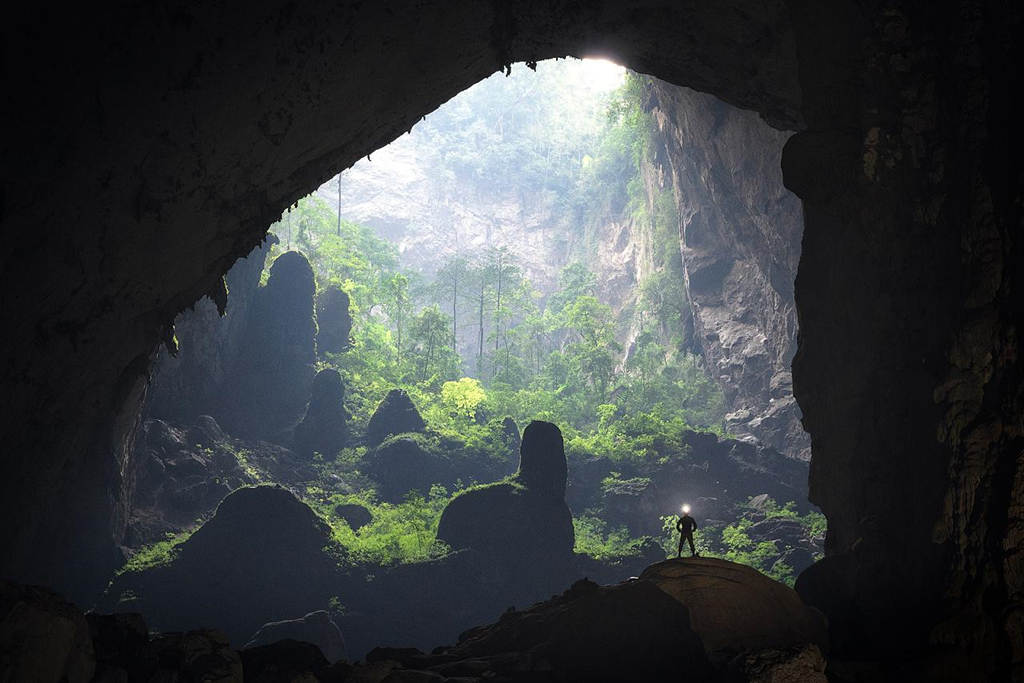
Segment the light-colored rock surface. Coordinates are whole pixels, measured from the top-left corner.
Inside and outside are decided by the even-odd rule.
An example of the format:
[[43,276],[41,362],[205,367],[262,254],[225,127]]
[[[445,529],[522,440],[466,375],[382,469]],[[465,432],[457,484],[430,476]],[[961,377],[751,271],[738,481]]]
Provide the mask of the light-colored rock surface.
[[664,561],[648,567],[639,578],[650,581],[689,608],[692,627],[700,636],[708,653],[714,658],[727,657],[738,652],[785,648],[811,643],[827,648],[828,640],[825,618],[817,611],[806,606],[794,590],[762,574],[753,568],[719,559],[698,557]]

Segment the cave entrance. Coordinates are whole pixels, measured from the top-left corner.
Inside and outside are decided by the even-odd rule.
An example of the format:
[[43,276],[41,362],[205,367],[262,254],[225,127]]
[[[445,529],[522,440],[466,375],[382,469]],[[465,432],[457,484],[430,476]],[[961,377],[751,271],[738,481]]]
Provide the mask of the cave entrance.
[[[537,418],[561,427],[568,464],[568,501],[579,567],[512,583],[536,600],[574,570],[614,583],[676,552],[674,525],[683,502],[700,519],[697,546],[702,554],[744,562],[788,583],[821,554],[825,521],[806,502],[806,437],[800,429],[788,371],[796,341],[792,289],[801,231],[800,203],[783,188],[777,162],[787,135],[715,98],[632,73],[607,62],[556,60],[497,74],[456,96],[403,136],[301,199],[270,227],[270,240],[228,271],[226,315],[210,297],[177,318],[175,344],[158,359],[136,454],[136,498],[127,541],[137,554],[128,565],[142,577],[118,582],[111,597],[150,615],[163,628],[184,628],[201,615],[176,612],[180,604],[216,605],[217,597],[151,602],[145,578],[203,547],[203,532],[190,539],[197,522],[210,520],[222,496],[243,484],[284,484],[328,521],[348,571],[372,574],[389,571],[416,586],[423,581],[429,560],[460,567],[443,539],[434,538],[449,496],[514,474],[522,426]],[[365,621],[383,596],[346,584],[335,611],[357,649],[394,638]],[[434,604],[414,601],[405,610],[430,632]],[[262,622],[252,614],[228,624],[234,638],[249,637]],[[485,621],[493,599],[479,597],[469,613]],[[408,636],[424,649],[439,645],[417,631]],[[293,617],[315,606],[294,595]],[[474,624],[466,617],[449,625],[455,634]],[[271,523],[253,508],[253,527]],[[207,537],[225,524],[214,518]]]

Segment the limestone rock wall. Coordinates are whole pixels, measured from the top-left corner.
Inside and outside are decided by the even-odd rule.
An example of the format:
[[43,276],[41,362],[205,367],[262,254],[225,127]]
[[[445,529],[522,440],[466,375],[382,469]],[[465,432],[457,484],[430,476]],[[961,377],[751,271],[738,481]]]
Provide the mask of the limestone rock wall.
[[792,288],[800,255],[803,220],[799,199],[784,187],[779,161],[788,133],[771,128],[753,112],[731,108],[713,96],[652,79],[648,86],[669,182],[679,207],[681,249],[695,336],[710,373],[722,388],[730,411],[726,420],[732,433],[751,437],[788,455],[805,460],[810,459],[810,441],[800,424],[801,413],[792,394],[791,362],[797,346],[797,317]]

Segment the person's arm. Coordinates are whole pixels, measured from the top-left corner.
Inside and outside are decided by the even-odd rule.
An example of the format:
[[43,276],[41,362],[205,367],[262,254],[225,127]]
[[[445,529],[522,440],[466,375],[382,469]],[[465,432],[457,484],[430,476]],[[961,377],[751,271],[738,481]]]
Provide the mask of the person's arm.
[[683,521],[680,517],[677,521],[676,526],[677,532],[683,533]]

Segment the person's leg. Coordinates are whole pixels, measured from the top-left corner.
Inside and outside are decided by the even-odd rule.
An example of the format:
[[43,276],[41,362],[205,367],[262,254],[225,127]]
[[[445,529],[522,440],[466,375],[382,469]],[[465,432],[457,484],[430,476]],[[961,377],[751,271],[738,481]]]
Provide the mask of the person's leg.
[[677,558],[681,557],[684,541],[684,535],[681,534],[680,537],[677,550]]
[[692,533],[687,536],[688,545],[691,551],[691,556],[696,556],[695,547],[693,538]]

